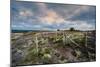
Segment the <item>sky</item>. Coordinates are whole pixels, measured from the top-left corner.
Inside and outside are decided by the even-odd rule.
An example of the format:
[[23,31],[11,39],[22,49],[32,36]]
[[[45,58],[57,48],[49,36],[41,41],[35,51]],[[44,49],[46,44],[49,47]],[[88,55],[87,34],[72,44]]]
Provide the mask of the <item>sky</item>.
[[16,30],[55,30],[59,29],[63,30],[67,30],[72,27],[78,30],[95,30],[96,18],[96,8],[95,6],[83,5],[66,4],[45,3],[33,2],[28,2],[12,1],[11,4],[11,29]]

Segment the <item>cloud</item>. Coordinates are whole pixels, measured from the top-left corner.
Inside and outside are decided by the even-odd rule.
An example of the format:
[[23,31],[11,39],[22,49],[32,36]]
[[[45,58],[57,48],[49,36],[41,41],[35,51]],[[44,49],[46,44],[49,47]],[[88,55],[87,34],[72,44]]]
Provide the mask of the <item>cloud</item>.
[[39,9],[39,11],[44,12],[46,12],[44,11],[48,9],[46,5],[47,4],[41,3],[36,3],[36,4]]
[[59,24],[65,21],[62,17],[53,10],[49,9],[48,8],[46,4],[42,3],[37,3],[39,11],[42,13],[42,16],[39,17],[39,20],[44,23],[51,25],[55,23],[58,24]]
[[[95,10],[92,6],[88,6],[74,5],[63,5],[55,4],[39,3],[32,3],[30,4],[29,2],[25,3],[27,2],[23,3],[24,2],[20,3],[22,2],[18,3],[18,2],[12,5],[14,9],[12,10],[13,14],[12,18],[11,22],[12,20],[12,27],[18,29],[27,29],[31,30],[29,29],[34,30],[49,30],[64,29],[69,29],[70,27],[74,27],[75,29],[86,30],[91,29],[95,29],[95,25],[92,24],[95,24],[95,17],[94,10]],[[14,5],[16,5],[17,3],[17,6],[13,6]],[[92,19],[88,19],[88,17],[90,18]]]
[[44,23],[46,23],[51,25],[52,24],[56,24],[54,23],[59,24],[65,21],[62,17],[61,17],[55,12],[50,10],[50,11],[47,12],[45,16],[39,18],[41,22],[42,21]]
[[[71,19],[74,16],[80,15],[81,13],[83,13],[83,12],[88,12],[89,10],[93,9],[93,7],[90,7],[90,6],[85,6],[85,5],[63,5],[64,4],[60,5],[60,6],[59,5],[56,6],[54,4],[50,4],[48,6],[48,8],[54,10],[58,14],[63,17],[63,18],[67,20],[71,20]],[[59,6],[58,8],[57,6]],[[93,10],[92,11],[93,11]],[[91,12],[91,11],[90,11]]]
[[68,25],[70,27],[68,28],[73,27],[78,30],[94,30],[95,28],[96,27],[92,24],[87,23],[87,21],[65,21],[69,23],[63,23],[66,25],[66,29]]
[[82,10],[77,14],[72,16],[70,19],[71,20],[78,20],[87,21],[96,20],[96,12],[95,7],[88,7],[87,9],[82,11]]
[[89,7],[85,6],[79,6],[75,9],[71,11],[74,11],[70,14],[69,15],[67,18],[68,19],[72,18],[74,16],[78,15],[82,12],[85,12],[89,10]]
[[28,9],[23,9],[25,10],[20,10],[19,12],[19,16],[26,17],[33,16],[34,15],[32,11]]

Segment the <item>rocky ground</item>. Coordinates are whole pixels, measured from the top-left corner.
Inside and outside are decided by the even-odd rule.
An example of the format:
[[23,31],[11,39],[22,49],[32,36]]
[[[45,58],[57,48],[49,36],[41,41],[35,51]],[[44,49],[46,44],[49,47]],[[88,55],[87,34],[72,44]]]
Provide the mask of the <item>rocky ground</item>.
[[49,64],[62,63],[79,62],[89,61],[93,61],[97,60],[95,58],[95,45],[96,47],[95,40],[95,33],[93,32],[24,32],[22,33],[11,33],[11,47],[12,61],[12,65],[20,65],[37,64]]

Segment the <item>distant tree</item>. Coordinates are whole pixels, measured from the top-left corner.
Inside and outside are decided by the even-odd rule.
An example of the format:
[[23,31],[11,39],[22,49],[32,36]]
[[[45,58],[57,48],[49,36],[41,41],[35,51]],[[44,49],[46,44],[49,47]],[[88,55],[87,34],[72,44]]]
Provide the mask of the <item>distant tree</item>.
[[70,29],[70,31],[74,31],[75,30],[72,26]]
[[60,31],[60,29],[57,29],[57,31]]

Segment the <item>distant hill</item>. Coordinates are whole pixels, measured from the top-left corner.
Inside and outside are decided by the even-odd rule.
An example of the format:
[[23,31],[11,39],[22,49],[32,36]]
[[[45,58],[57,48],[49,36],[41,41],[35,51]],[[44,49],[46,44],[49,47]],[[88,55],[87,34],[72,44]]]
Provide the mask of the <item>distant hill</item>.
[[[16,33],[25,32],[54,32],[54,30],[11,30],[12,33]],[[79,30],[75,30],[72,32],[95,32],[97,30],[89,30],[85,31]],[[58,30],[61,31],[70,32],[70,30]]]
[[12,33],[16,33],[23,32],[53,32],[49,30],[11,30]]

